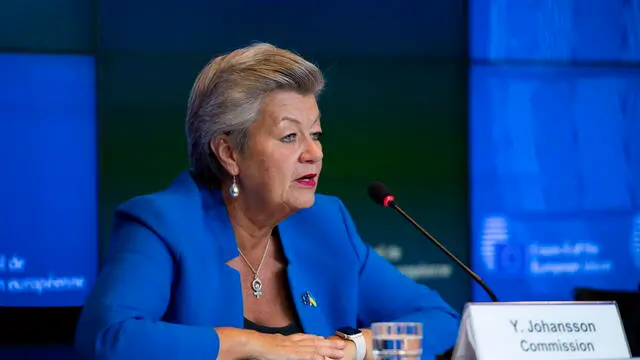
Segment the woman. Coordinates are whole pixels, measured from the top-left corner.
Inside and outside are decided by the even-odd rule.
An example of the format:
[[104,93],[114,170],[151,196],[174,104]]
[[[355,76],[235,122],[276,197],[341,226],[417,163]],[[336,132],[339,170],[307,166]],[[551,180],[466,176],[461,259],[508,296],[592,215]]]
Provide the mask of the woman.
[[421,321],[424,325],[423,358],[428,358],[454,345],[460,318],[435,292],[408,279],[361,241],[346,208],[337,198],[315,194],[323,158],[320,117],[316,99],[325,84],[321,72],[312,64],[290,52],[265,44],[256,44],[216,58],[202,70],[194,84],[189,101],[186,127],[192,171],[184,173],[164,192],[133,198],[116,211],[112,241],[113,251],[85,305],[77,330],[77,348],[86,358],[113,359],[338,359],[355,360],[372,359],[370,323],[381,321]]

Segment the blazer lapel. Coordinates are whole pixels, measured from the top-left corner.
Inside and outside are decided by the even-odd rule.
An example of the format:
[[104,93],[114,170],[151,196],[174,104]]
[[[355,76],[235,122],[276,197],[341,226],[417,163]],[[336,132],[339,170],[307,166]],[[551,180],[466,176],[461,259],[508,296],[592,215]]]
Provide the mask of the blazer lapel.
[[217,318],[220,326],[230,326],[240,328],[244,326],[242,291],[239,273],[228,265],[228,261],[238,256],[238,252],[235,239],[235,235],[220,191],[216,189],[209,190],[199,188],[202,204],[203,214],[201,222],[196,228],[201,229],[200,237],[202,238],[202,243],[208,246],[203,246],[203,250],[211,251],[213,256],[206,256],[211,262],[211,278],[216,285],[209,291],[216,292],[212,297],[216,297],[216,301],[212,301],[213,312],[210,317]]
[[330,336],[336,331],[328,326],[324,312],[327,308],[323,306],[322,298],[315,296],[322,293],[322,281],[324,281],[321,273],[324,269],[314,269],[300,260],[305,251],[309,251],[309,249],[305,249],[305,243],[309,234],[304,231],[304,222],[295,222],[295,216],[282,222],[278,227],[281,240],[285,255],[288,260],[288,277],[293,301],[305,333],[314,334],[322,336]]

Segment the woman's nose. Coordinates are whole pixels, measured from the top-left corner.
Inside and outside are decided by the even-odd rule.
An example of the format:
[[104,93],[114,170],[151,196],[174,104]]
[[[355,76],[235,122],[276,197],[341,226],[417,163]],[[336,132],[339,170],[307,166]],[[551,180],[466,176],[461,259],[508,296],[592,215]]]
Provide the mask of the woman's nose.
[[309,139],[308,138],[305,150],[301,155],[301,162],[309,162],[314,163],[320,161],[323,157],[323,153],[321,144],[317,140]]

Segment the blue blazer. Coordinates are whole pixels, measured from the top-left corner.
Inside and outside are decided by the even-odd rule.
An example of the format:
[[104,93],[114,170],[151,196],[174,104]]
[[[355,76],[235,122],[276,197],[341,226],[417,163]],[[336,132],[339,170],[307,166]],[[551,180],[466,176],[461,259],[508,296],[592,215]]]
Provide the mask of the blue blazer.
[[[224,263],[239,255],[230,221],[220,192],[201,188],[186,171],[165,191],[128,200],[116,212],[113,228],[112,251],[86,302],[77,327],[76,347],[80,355],[94,359],[216,359],[220,347],[215,327],[243,327],[243,303],[239,273]],[[288,263],[288,278],[296,309],[305,332],[325,336],[332,335],[337,328],[344,326],[369,327],[373,321],[418,321],[423,323],[423,359],[429,359],[454,345],[459,325],[459,315],[432,290],[409,279],[362,241],[348,212],[340,200],[332,196],[317,195],[314,205],[289,217],[278,226],[281,240]],[[308,291],[316,302],[316,306],[312,306],[302,298]]]

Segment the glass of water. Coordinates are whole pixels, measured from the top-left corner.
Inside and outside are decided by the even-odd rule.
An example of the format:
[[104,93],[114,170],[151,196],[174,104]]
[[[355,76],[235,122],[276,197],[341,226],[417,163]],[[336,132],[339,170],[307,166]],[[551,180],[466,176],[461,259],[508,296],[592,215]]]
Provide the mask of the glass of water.
[[373,351],[376,360],[419,360],[422,352],[422,323],[412,322],[386,322],[382,323],[373,323],[371,329],[372,333]]

